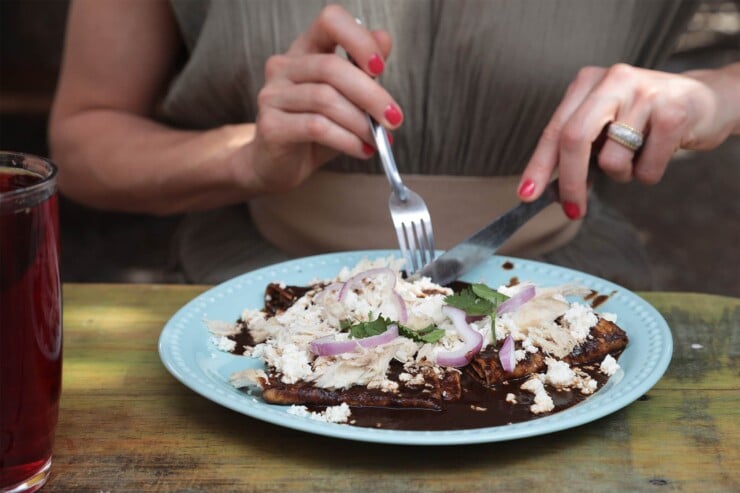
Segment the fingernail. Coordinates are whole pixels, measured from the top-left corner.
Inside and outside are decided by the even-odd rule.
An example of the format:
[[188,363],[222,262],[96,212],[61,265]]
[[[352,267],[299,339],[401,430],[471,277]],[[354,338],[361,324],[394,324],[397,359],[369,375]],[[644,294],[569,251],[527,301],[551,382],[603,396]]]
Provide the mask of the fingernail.
[[372,156],[375,151],[375,149],[371,146],[368,144],[363,142],[362,149],[363,153],[367,155],[368,156]]
[[391,125],[395,126],[401,123],[403,118],[401,113],[399,109],[394,105],[390,105],[384,110],[384,115],[386,119]]
[[370,72],[374,75],[379,75],[383,72],[384,68],[384,63],[381,57],[377,54],[373,54],[370,59],[368,63],[368,68]]
[[387,135],[389,143],[392,145],[394,141],[394,139],[393,135],[389,132],[388,131]]
[[577,204],[569,201],[565,201],[562,205],[563,210],[567,217],[572,220],[578,219],[580,216],[580,210]]
[[526,179],[521,185],[519,189],[518,194],[522,197],[527,197],[531,196],[534,192],[535,188],[535,183],[530,179]]

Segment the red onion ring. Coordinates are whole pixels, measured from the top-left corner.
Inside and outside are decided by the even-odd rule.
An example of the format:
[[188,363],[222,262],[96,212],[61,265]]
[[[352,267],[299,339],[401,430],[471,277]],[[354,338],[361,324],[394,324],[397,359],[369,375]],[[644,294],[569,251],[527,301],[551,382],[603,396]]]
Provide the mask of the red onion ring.
[[381,275],[389,277],[391,289],[395,287],[396,281],[396,274],[389,268],[386,267],[382,268],[376,268],[361,272],[352,277],[344,283],[344,285],[340,291],[338,297],[339,301],[341,301],[345,298],[347,293],[355,287],[361,284],[364,279]]
[[331,356],[354,351],[359,347],[368,348],[372,348],[392,341],[398,337],[398,326],[395,324],[390,324],[385,332],[377,335],[359,339],[353,339],[342,341],[336,341],[333,335],[322,337],[315,340],[310,343],[310,351],[317,356]]
[[527,285],[519,292],[499,305],[497,309],[497,314],[501,314],[515,311],[522,305],[533,298],[535,295],[535,287],[532,285]]
[[381,275],[388,277],[391,300],[397,309],[397,317],[399,322],[406,323],[408,316],[406,304],[398,292],[394,290],[397,280],[395,272],[389,268],[385,267],[383,268],[376,268],[361,272],[357,274],[345,282],[338,294],[338,301],[343,301],[349,291],[360,285],[364,279]]
[[313,300],[317,303],[323,303],[324,299],[328,296],[332,294],[337,293],[344,287],[344,283],[333,283],[327,286],[326,286],[314,296]]
[[514,343],[513,339],[511,335],[507,335],[501,348],[499,351],[499,358],[503,369],[507,372],[512,372],[516,366],[516,362],[514,348]]
[[455,351],[451,351],[439,352],[436,357],[436,363],[442,366],[461,367],[469,364],[473,357],[480,351],[483,341],[483,336],[469,325],[466,321],[466,314],[464,311],[446,304],[442,309],[443,313],[452,320],[456,329],[460,335],[463,341],[463,346]]

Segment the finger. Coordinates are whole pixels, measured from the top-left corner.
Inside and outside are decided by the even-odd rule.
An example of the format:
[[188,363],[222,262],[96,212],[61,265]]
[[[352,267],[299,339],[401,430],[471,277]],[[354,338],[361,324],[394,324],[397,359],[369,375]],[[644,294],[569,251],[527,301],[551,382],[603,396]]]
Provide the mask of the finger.
[[649,123],[649,137],[647,137],[634,168],[634,176],[638,181],[648,184],[655,184],[661,180],[672,156],[680,146],[681,139],[687,132],[687,126],[685,116],[681,111],[677,112],[670,108],[665,108],[658,106],[651,115]]
[[328,54],[317,54],[305,57],[291,64],[286,65],[283,76],[296,83],[320,83],[327,84],[333,87],[346,98],[362,110],[368,112],[375,120],[388,129],[397,128],[403,120],[403,114],[395,101],[386,90],[375,81],[368,77],[350,62],[337,56]]
[[[625,183],[631,181],[633,177],[634,161],[637,151],[632,149],[627,145],[607,136],[598,156],[599,167],[614,181]],[[629,107],[623,107],[619,109],[614,122],[626,125],[642,134],[645,139],[647,123],[652,106],[638,99]]]
[[360,139],[366,142],[372,142],[372,137],[366,116],[358,107],[349,101],[330,85],[313,83],[304,83],[281,87],[267,86],[261,90],[258,96],[258,101],[260,108],[268,106],[276,108],[288,113],[315,113],[324,115],[338,125],[357,135]]
[[341,46],[356,62],[366,73],[375,76],[379,75],[383,72],[385,65],[384,57],[387,52],[378,42],[373,34],[363,26],[357,23],[356,18],[339,5],[329,5],[322,10],[306,33],[300,36],[290,47],[288,54],[293,55],[301,55],[313,53],[334,53],[337,46]]
[[538,198],[549,182],[558,163],[558,150],[563,126],[604,75],[606,69],[595,67],[586,67],[580,71],[574,80],[569,86],[562,100],[544,130],[540,138],[533,154],[523,173],[518,190],[519,197],[526,202]]
[[372,155],[371,149],[355,134],[342,127],[323,115],[314,113],[288,113],[274,108],[270,108],[260,116],[258,123],[258,131],[264,141],[269,144],[280,146],[305,143],[315,143],[360,159],[365,159]]
[[587,201],[587,180],[589,163],[593,145],[606,125],[615,119],[621,107],[631,107],[633,90],[629,85],[632,80],[621,75],[614,77],[615,69],[608,70],[605,76],[572,115],[568,122],[564,125],[560,140],[558,162],[561,202],[566,215],[572,219],[581,218],[586,211]]

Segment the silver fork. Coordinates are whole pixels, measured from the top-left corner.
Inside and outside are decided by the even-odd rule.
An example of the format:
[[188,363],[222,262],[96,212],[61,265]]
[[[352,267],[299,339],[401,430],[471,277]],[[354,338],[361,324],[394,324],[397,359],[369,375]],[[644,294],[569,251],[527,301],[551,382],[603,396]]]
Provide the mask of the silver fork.
[[392,192],[389,198],[389,209],[396,232],[401,252],[406,261],[406,271],[409,276],[430,262],[435,258],[434,238],[430,214],[424,201],[419,195],[405,186],[396,165],[386,130],[380,125],[368,114],[367,117],[376,146],[383,168],[392,188]]

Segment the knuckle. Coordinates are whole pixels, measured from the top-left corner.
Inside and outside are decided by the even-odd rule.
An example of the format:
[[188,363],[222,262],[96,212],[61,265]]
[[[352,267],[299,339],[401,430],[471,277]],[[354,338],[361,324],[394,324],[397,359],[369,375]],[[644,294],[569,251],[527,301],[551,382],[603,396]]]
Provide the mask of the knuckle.
[[305,125],[305,130],[308,137],[313,140],[318,140],[324,136],[328,132],[329,128],[329,124],[328,120],[324,117],[320,115],[315,114],[307,118]]
[[310,96],[317,107],[330,108],[335,104],[337,91],[329,85],[322,84],[314,87],[311,92]]
[[653,166],[648,167],[640,166],[635,171],[635,177],[639,182],[650,185],[654,185],[658,183],[661,179],[663,174],[661,167]]
[[674,104],[656,109],[653,125],[662,131],[670,131],[685,126],[690,118],[687,110],[682,104]]
[[582,127],[570,124],[565,126],[561,132],[559,141],[562,148],[566,150],[575,150],[581,147],[587,139],[586,133]]
[[269,57],[265,63],[265,75],[267,80],[272,78],[282,71],[287,61],[287,57],[284,55],[274,55]]
[[599,165],[605,172],[612,173],[623,172],[626,166],[630,165],[629,161],[620,153],[604,149],[599,156]]
[[658,95],[658,91],[654,86],[650,86],[640,85],[634,89],[634,100],[635,104],[648,105],[652,106],[655,102]]
[[625,81],[633,77],[635,72],[635,68],[627,64],[623,63],[617,63],[609,68],[607,71],[607,77],[618,82]]
[[574,81],[577,84],[590,83],[602,75],[605,69],[595,66],[586,66],[579,69],[579,70]]
[[556,144],[559,140],[562,129],[562,125],[558,122],[552,120],[544,129],[541,136],[541,142],[548,144]]
[[329,4],[324,7],[319,14],[317,19],[319,23],[324,26],[331,24],[336,20],[337,16],[341,15],[342,11],[344,10],[340,5],[336,4]]
[[263,108],[271,105],[274,100],[276,93],[275,89],[268,85],[261,88],[258,93],[257,98],[258,107]]

